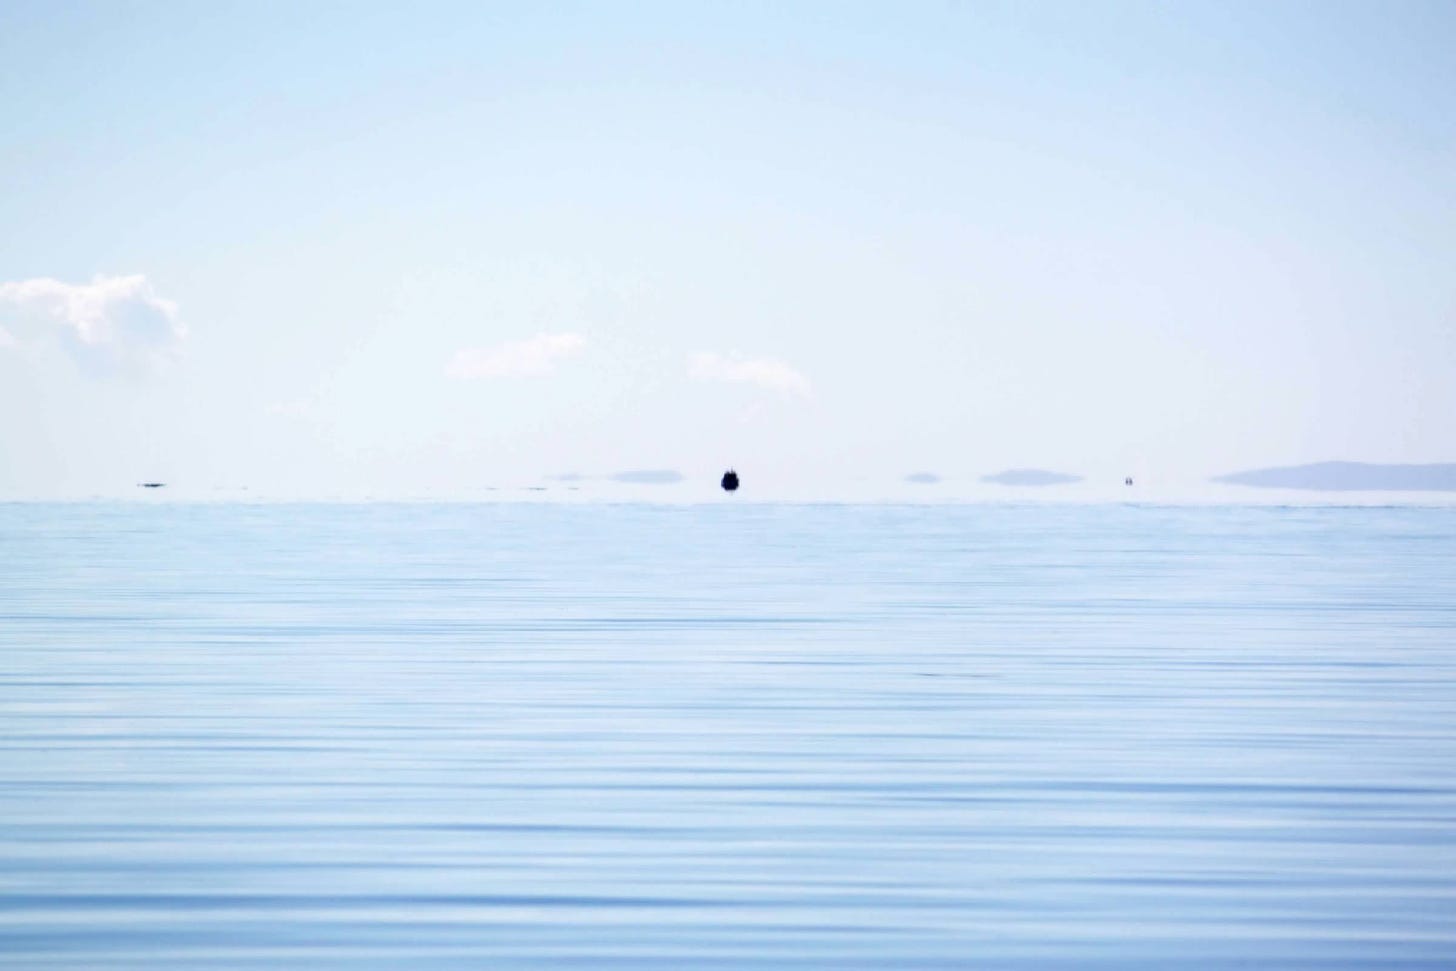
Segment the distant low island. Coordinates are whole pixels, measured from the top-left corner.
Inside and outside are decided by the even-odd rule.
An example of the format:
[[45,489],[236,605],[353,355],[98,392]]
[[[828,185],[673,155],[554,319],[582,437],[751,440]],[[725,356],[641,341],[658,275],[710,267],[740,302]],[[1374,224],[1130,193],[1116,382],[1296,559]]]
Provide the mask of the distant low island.
[[941,482],[941,477],[935,473],[922,471],[909,474],[904,477],[904,482],[915,484],[935,484]]
[[683,482],[686,478],[681,472],[671,469],[633,469],[602,475],[591,475],[575,471],[548,476],[553,481],[575,484],[595,480],[603,480],[627,484],[667,485]]
[[646,469],[644,470],[629,470],[616,473],[610,477],[614,482],[636,484],[675,484],[683,481],[685,477],[679,471],[668,469]]
[[1378,464],[1337,461],[1296,466],[1268,468],[1244,471],[1216,477],[1211,481],[1260,488],[1276,488],[1321,491],[1456,491],[1456,463],[1428,464]]
[[1074,483],[1082,481],[1082,476],[1039,469],[1009,469],[994,474],[983,476],[980,481],[1001,485],[1042,487]]

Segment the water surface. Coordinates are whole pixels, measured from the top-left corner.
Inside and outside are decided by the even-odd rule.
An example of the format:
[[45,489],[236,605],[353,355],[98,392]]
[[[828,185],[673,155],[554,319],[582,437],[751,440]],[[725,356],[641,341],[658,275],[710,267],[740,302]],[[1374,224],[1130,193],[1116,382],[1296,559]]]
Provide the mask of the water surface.
[[1456,967],[1456,509],[971,506],[116,505],[0,505],[0,966],[20,968],[1221,968]]

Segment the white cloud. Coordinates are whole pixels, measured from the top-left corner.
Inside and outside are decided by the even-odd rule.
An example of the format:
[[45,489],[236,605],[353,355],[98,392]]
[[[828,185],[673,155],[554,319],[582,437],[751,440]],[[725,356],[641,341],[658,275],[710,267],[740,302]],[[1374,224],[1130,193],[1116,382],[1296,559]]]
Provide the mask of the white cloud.
[[0,312],[12,327],[0,344],[20,345],[25,337],[58,334],[68,351],[84,366],[99,370],[154,367],[169,360],[187,334],[176,303],[158,295],[144,275],[96,276],[90,283],[70,284],[47,277],[0,283]]
[[508,342],[488,348],[468,348],[457,351],[445,370],[448,375],[458,378],[487,378],[509,376],[537,376],[551,373],[555,368],[557,360],[575,354],[585,346],[586,341],[582,336],[571,333],[543,334],[525,340]]
[[704,352],[693,354],[689,360],[689,374],[697,379],[748,383],[789,395],[807,398],[811,395],[810,382],[804,375],[785,362],[771,358],[746,359],[735,354],[728,356]]

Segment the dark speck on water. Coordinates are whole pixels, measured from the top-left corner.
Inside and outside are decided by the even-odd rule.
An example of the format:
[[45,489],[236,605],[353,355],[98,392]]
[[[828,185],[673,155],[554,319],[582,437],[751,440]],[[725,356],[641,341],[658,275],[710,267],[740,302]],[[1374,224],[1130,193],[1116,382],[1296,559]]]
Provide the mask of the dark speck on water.
[[1016,505],[553,504],[529,502],[443,505],[0,504],[0,968],[31,969],[663,969],[1450,969],[1456,942],[1456,508],[1250,508]]
[[739,485],[739,478],[736,472],[730,469],[724,473],[721,482],[721,487],[727,491],[734,491],[738,489]]

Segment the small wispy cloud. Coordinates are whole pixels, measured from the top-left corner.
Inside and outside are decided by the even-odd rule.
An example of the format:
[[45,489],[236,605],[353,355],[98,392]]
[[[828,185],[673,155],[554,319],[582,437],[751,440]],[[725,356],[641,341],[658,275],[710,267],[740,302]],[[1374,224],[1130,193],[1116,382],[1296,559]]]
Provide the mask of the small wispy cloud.
[[446,373],[452,377],[465,379],[513,376],[539,376],[554,372],[558,360],[578,353],[585,345],[585,337],[572,333],[542,334],[529,339],[507,342],[490,347],[464,349],[457,351],[447,366]]
[[97,275],[90,283],[73,284],[50,278],[38,278],[0,283],[0,311],[10,328],[0,328],[0,345],[21,345],[29,339],[57,336],[79,363],[93,370],[149,369],[172,360],[187,332],[176,303],[159,295],[143,274],[122,276]]
[[689,375],[695,379],[747,383],[792,396],[807,398],[813,393],[809,380],[800,372],[785,362],[770,358],[745,358],[735,354],[727,356],[708,352],[700,352],[690,356],[688,364]]

